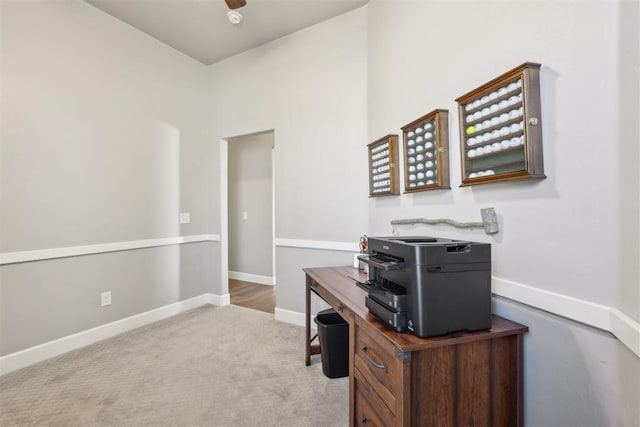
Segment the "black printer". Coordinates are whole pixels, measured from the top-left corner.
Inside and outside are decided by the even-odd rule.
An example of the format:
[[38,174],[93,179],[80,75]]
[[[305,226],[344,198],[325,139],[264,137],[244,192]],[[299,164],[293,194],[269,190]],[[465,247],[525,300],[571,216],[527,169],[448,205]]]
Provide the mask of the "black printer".
[[419,337],[433,337],[459,331],[475,331],[491,329],[491,244],[429,237],[369,237],[367,253],[358,258],[369,265],[369,280],[365,286],[368,290],[366,305],[369,311],[397,331],[409,330]]

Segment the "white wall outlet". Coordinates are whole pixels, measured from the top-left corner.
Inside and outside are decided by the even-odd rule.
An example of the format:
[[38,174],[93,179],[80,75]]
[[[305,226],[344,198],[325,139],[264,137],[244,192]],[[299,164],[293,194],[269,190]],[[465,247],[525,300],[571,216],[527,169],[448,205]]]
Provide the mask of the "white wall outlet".
[[248,218],[248,213],[247,211],[243,211],[242,214],[242,218],[243,220],[247,220]]
[[112,304],[111,295],[111,291],[106,291],[108,292],[102,292],[101,295],[101,305],[102,307],[107,306]]
[[181,225],[182,224],[186,224],[190,223],[190,213],[188,212],[184,213],[180,213],[179,216]]

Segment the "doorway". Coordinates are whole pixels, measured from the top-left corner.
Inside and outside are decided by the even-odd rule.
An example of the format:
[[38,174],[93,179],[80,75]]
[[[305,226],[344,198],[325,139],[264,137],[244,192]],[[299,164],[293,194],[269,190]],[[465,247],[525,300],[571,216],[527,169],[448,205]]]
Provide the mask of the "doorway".
[[229,278],[229,291],[231,304],[273,314],[275,313],[275,297],[274,286],[265,285],[242,281]]
[[231,303],[273,313],[275,309],[275,278],[274,215],[274,131],[259,133],[234,137],[221,141],[221,166],[226,166],[226,170],[221,173],[221,183],[221,230],[222,250],[221,265],[223,284],[227,285]]

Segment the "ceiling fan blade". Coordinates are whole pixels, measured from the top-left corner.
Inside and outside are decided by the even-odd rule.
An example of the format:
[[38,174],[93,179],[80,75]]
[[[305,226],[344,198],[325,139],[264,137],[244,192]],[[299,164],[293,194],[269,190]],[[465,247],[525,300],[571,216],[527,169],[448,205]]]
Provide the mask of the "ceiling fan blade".
[[225,0],[225,1],[227,5],[230,9],[235,9],[240,8],[246,5],[246,0]]

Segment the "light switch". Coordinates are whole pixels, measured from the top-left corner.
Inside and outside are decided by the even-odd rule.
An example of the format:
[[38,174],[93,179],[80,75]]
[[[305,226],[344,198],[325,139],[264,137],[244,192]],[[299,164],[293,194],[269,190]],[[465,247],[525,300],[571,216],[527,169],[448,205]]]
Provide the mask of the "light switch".
[[180,213],[179,218],[180,216],[180,223],[182,224],[186,224],[190,223],[190,213],[188,212],[184,213]]
[[248,218],[248,213],[245,211],[243,211],[242,214],[242,218],[243,220],[247,220]]

